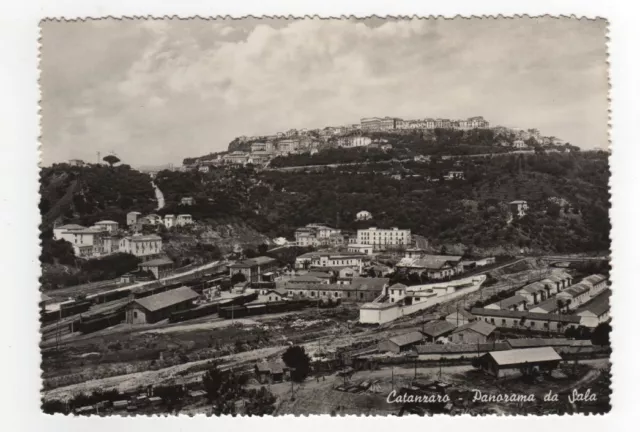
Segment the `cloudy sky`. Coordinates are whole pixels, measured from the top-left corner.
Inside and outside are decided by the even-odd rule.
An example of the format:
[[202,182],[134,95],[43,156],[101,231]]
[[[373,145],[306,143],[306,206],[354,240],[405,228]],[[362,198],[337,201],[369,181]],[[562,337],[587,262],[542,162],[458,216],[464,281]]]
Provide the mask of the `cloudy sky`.
[[359,122],[360,117],[379,116],[464,118],[481,114],[493,125],[540,129],[543,134],[556,136],[584,148],[607,147],[607,106],[606,24],[605,20],[509,19],[369,21],[318,20],[108,20],[42,24],[41,73],[42,103],[42,158],[45,165],[74,158],[95,161],[98,150],[104,155],[112,151],[131,166],[179,163],[186,157],[224,150],[235,136],[269,134],[293,128],[313,128]]

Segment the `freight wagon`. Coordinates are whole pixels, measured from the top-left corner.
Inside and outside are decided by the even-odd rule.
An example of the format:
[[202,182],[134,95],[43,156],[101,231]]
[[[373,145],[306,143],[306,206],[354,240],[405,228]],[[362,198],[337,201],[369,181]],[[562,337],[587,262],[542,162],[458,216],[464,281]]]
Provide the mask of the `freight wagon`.
[[273,302],[250,304],[242,306],[233,306],[220,308],[219,315],[222,318],[229,319],[273,313],[279,313],[304,309],[304,308],[309,306],[312,302],[305,300],[297,300],[295,301],[289,301]]

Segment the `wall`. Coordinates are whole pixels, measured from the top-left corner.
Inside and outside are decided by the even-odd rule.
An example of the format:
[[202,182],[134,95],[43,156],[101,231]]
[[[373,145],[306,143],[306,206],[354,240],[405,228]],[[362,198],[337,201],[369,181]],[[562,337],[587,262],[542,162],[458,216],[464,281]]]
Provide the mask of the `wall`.
[[469,329],[466,329],[459,332],[452,334],[449,338],[455,343],[487,343],[487,337]]

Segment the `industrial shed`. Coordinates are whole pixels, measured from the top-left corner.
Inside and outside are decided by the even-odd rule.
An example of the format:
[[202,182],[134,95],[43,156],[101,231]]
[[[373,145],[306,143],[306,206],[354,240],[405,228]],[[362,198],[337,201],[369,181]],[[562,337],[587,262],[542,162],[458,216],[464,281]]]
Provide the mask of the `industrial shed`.
[[558,353],[551,347],[517,349],[502,351],[495,351],[485,354],[481,359],[482,369],[486,372],[497,377],[502,377],[519,374],[529,374],[533,372],[550,371],[556,368],[562,359]]
[[168,318],[172,312],[188,309],[193,306],[193,302],[199,295],[188,287],[181,287],[176,289],[137,299],[128,305],[126,313],[126,322],[130,324],[142,324],[153,323]]
[[424,339],[423,335],[419,331],[414,331],[404,334],[395,336],[380,342],[378,347],[380,352],[391,352],[398,353],[410,350],[414,346],[419,343]]

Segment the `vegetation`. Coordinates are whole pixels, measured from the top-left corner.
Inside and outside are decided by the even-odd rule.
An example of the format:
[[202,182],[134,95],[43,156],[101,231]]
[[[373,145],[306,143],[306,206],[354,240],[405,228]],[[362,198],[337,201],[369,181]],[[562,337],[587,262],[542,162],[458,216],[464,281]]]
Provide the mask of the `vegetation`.
[[245,400],[245,414],[250,415],[267,415],[273,413],[276,400],[275,396],[268,391],[263,386],[259,389],[246,389],[245,387],[248,381],[248,376],[243,374],[238,374],[231,371],[221,371],[217,367],[213,367],[206,372],[202,381],[209,400],[213,405],[213,415],[219,415],[236,414],[236,401],[241,399]]
[[298,346],[290,346],[282,356],[282,359],[286,365],[290,368],[291,379],[295,382],[303,382],[310,372],[310,358],[306,353],[304,347]]

